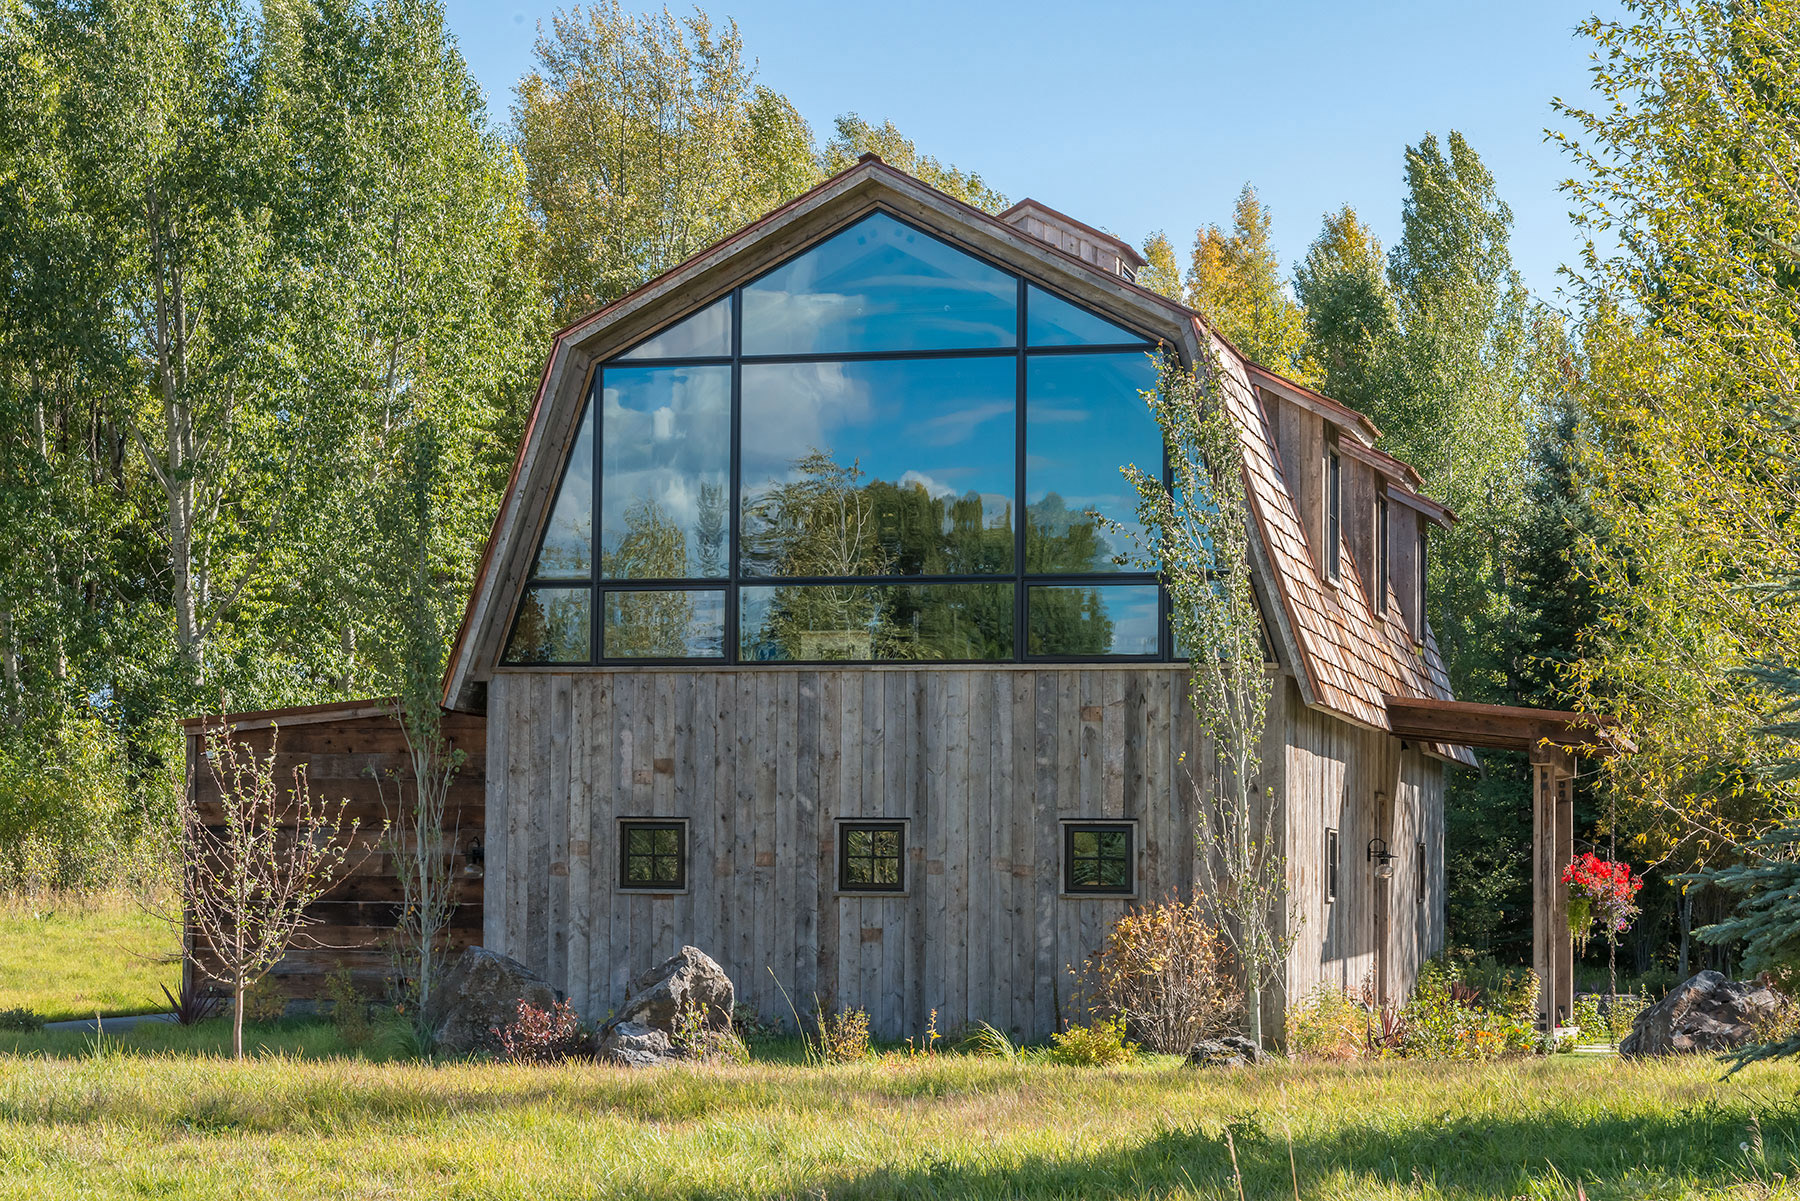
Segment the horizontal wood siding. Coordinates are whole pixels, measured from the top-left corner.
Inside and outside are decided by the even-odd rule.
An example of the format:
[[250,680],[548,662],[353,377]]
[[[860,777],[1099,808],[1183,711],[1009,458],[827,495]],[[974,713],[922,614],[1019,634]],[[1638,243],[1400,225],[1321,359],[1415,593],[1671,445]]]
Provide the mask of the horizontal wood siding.
[[[303,766],[312,796],[331,802],[346,800],[345,820],[355,826],[345,879],[308,912],[307,945],[290,952],[270,974],[286,996],[306,1000],[318,998],[324,976],[341,965],[350,967],[356,986],[372,997],[385,997],[390,991],[393,967],[383,938],[395,923],[401,897],[393,863],[380,834],[384,821],[399,818],[403,787],[410,794],[411,770],[404,737],[394,717],[382,714],[235,731],[232,737],[261,758],[268,756],[272,736],[276,746],[275,775],[278,784],[291,787],[293,769]],[[485,816],[488,739],[485,717],[450,713],[444,719],[444,733],[466,757],[452,784],[445,824],[453,832],[459,903],[451,921],[450,946],[455,950],[484,941],[484,876],[469,873],[468,853],[472,843],[483,842],[487,868],[493,865]],[[190,728],[187,735],[187,784],[203,815],[217,811],[221,798],[218,783],[206,763],[202,732]]]
[[[1060,818],[1128,818],[1137,821],[1139,899],[1192,894],[1195,860],[1189,767],[1205,762],[1178,666],[1137,669],[856,669],[498,673],[490,688],[491,822],[504,879],[487,914],[486,941],[547,975],[589,1017],[603,1017],[621,1002],[630,978],[689,942],[722,962],[748,1004],[779,1019],[819,1004],[867,1008],[880,1037],[922,1035],[935,1011],[940,1032],[978,1019],[1023,1035],[1044,1035],[1078,1008],[1073,972],[1131,900],[1062,897]],[[617,821],[638,816],[685,819],[690,843],[687,891],[663,896],[618,889]],[[846,818],[905,820],[907,891],[894,897],[838,893],[836,823]]]

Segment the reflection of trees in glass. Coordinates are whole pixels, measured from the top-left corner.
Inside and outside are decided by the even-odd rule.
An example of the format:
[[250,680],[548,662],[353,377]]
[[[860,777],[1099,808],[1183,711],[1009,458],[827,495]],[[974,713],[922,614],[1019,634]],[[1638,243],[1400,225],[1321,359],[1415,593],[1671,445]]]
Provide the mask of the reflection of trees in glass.
[[703,483],[699,486],[698,509],[695,532],[698,549],[699,574],[710,579],[725,575],[726,493],[723,484]]
[[1072,511],[1058,493],[1051,492],[1029,506],[1026,539],[1026,569],[1035,573],[1107,571],[1115,567],[1112,547],[1100,532],[1099,521],[1094,513]]
[[[989,661],[1012,657],[1013,584],[1008,582],[972,584],[790,585],[770,589],[768,605],[757,615],[746,617],[745,657],[765,660],[854,661],[970,660]],[[843,605],[844,594],[854,594],[856,611],[847,615]]]
[[[857,464],[839,465],[828,452],[814,448],[793,462],[793,478],[770,487],[745,508],[742,552],[746,558],[774,575],[839,577],[882,574],[890,568],[875,535],[875,500],[860,484],[864,473]],[[831,660],[873,658],[875,590],[863,585],[782,588],[774,594],[762,635],[783,647],[787,658]]]
[[541,577],[568,576],[585,576],[589,570],[592,524],[591,513],[584,511],[577,514],[566,512],[559,501],[533,573]]
[[1065,656],[1102,656],[1113,650],[1114,624],[1108,613],[1100,590],[1069,587],[1035,587],[1028,592],[1029,653],[1036,655]]
[[[681,657],[687,655],[686,634],[693,617],[691,598],[684,592],[622,592],[611,594],[602,650],[608,655],[625,654],[634,657]],[[654,498],[644,498],[627,507],[624,516],[626,531],[615,549],[603,559],[603,574],[614,579],[679,579],[687,574],[687,537]]]

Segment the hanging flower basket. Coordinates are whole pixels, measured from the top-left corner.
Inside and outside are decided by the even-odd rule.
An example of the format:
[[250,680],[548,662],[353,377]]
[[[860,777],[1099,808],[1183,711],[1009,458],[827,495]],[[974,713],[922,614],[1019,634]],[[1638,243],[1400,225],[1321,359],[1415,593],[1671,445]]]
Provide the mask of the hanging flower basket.
[[1611,943],[1629,929],[1632,921],[1639,911],[1634,899],[1644,883],[1642,877],[1634,873],[1626,863],[1604,860],[1591,853],[1584,853],[1563,869],[1561,879],[1569,888],[1567,911],[1570,932],[1579,953],[1584,953],[1590,936],[1596,930]]

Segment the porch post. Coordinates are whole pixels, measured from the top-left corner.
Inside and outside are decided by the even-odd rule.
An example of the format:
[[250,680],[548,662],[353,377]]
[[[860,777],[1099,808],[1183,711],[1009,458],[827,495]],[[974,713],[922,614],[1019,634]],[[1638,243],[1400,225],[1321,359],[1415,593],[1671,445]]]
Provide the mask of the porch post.
[[1561,881],[1562,870],[1573,857],[1572,800],[1573,755],[1562,747],[1537,747],[1530,753],[1533,770],[1533,932],[1534,968],[1541,980],[1540,1018],[1547,1034],[1573,1014],[1573,949],[1567,919],[1567,887]]

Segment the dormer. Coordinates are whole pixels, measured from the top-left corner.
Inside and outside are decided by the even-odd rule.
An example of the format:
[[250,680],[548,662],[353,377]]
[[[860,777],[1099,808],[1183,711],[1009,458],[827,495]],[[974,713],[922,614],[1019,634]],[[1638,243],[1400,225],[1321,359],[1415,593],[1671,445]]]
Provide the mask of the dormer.
[[1028,197],[1000,214],[1000,219],[1031,236],[1054,246],[1072,256],[1130,281],[1134,281],[1137,270],[1145,265],[1146,260],[1126,242],[1085,224]]

